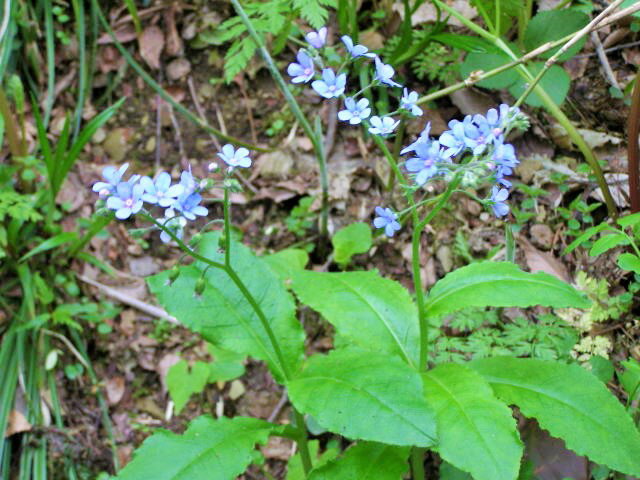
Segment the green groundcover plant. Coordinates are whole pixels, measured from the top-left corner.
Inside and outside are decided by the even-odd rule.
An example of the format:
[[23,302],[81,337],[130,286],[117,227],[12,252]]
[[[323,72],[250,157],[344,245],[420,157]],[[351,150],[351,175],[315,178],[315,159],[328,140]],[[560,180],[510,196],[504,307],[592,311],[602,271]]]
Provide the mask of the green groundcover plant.
[[[139,215],[152,223],[164,242],[171,243],[195,261],[149,277],[148,284],[162,306],[181,323],[217,347],[264,362],[275,380],[286,388],[294,412],[290,424],[281,425],[254,418],[196,417],[182,435],[160,430],[147,439],[119,475],[118,479],[233,479],[262,458],[256,447],[265,444],[272,435],[296,441],[298,453],[290,462],[290,473],[301,463],[301,479],[402,479],[411,468],[412,479],[423,479],[426,450],[432,450],[450,464],[480,480],[518,479],[524,449],[511,405],[523,416],[532,418],[577,453],[625,474],[640,476],[640,434],[626,410],[599,379],[578,365],[532,358],[494,357],[448,363],[429,355],[431,319],[470,308],[513,307],[589,308],[591,302],[573,287],[545,273],[527,273],[511,262],[482,261],[454,270],[426,291],[420,276],[421,235],[427,225],[450,201],[452,194],[487,189],[487,199],[478,199],[499,218],[508,214],[509,176],[518,163],[515,149],[507,142],[510,130],[527,128],[526,117],[516,108],[507,105],[448,123],[450,128],[437,139],[431,137],[428,123],[420,137],[394,155],[384,144],[402,121],[422,114],[416,95],[396,82],[393,68],[348,36],[341,37],[341,54],[323,55],[328,31],[323,28],[306,36],[307,43],[286,70],[295,85],[307,85],[328,102],[342,101],[338,121],[361,127],[375,141],[389,163],[407,208],[399,211],[383,204],[375,208],[373,226],[391,238],[407,223],[411,223],[413,292],[376,271],[317,272],[305,269],[307,258],[305,251],[290,249],[260,257],[232,237],[230,193],[240,187],[231,175],[234,170],[251,168],[250,151],[227,144],[218,155],[223,168],[213,161],[210,179],[197,179],[186,169],[176,184],[167,172],[153,178],[134,175],[125,180],[127,166],[105,168],[104,179],[93,186],[104,208],[121,221]],[[296,317],[296,300],[318,313],[335,328],[335,348],[326,354],[305,354],[305,332]],[[310,426],[344,437],[351,445],[332,459],[318,461],[308,440]],[[223,218],[207,223],[201,232],[187,240],[186,224],[208,214],[201,195],[211,187],[223,190]],[[347,266],[350,256],[371,243],[358,226],[356,233],[361,239],[333,239],[342,268]],[[374,112],[367,95],[382,89],[400,98],[396,112]],[[367,84],[350,85],[351,72],[369,72]],[[442,186],[443,192],[433,197],[424,187],[432,182]]]

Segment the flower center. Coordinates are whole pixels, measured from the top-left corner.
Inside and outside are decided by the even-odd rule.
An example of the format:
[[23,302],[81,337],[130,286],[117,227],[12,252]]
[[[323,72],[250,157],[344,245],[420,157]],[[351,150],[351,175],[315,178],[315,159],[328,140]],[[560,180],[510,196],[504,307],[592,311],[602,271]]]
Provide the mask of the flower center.
[[336,86],[335,85],[331,85],[330,87],[329,85],[329,90],[330,92],[334,92],[336,90]]
[[124,203],[127,208],[131,208],[133,206],[134,202],[135,201],[131,198],[127,198]]
[[312,72],[311,68],[305,68],[304,70],[304,74],[306,75],[310,75]]

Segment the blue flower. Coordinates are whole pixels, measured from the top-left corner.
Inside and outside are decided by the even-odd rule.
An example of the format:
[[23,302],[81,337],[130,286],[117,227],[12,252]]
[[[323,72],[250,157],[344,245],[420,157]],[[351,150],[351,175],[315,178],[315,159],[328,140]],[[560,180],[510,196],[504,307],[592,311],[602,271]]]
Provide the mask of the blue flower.
[[432,141],[429,136],[431,126],[429,121],[428,122],[416,141],[406,147],[400,151],[400,154],[403,155],[407,153],[412,151],[416,151],[419,145],[426,143],[428,143]]
[[193,191],[194,192],[185,192],[179,196],[172,206],[174,208],[180,212],[187,220],[195,220],[197,216],[205,216],[208,214],[208,210],[203,206],[199,205],[202,199],[201,195],[197,192]]
[[315,74],[315,70],[313,61],[309,55],[301,49],[297,54],[297,63],[293,62],[287,67],[287,73],[294,78],[291,79],[292,83],[305,83],[311,80]]
[[249,150],[243,147],[241,147],[236,150],[234,148],[231,144],[227,144],[222,147],[222,152],[217,155],[228,165],[232,168],[238,167],[241,168],[246,168],[250,167],[252,162],[248,155],[249,155]]
[[401,87],[401,85],[392,80],[395,72],[392,66],[384,63],[376,55],[375,60],[375,69],[376,67],[375,79],[384,84],[395,87]]
[[322,80],[316,80],[312,83],[312,87],[318,94],[327,99],[340,97],[339,96],[344,93],[346,84],[346,74],[343,73],[336,76],[332,69],[326,67],[322,72]]
[[469,115],[464,118],[463,122],[456,120],[451,120],[448,125],[450,129],[442,133],[439,139],[440,144],[447,147],[446,154],[449,156],[456,156],[462,152],[467,146],[466,127],[471,124],[473,118]]
[[350,55],[354,58],[360,57],[362,56],[371,58],[375,58],[376,54],[372,53],[368,53],[368,48],[362,45],[358,44],[354,44],[354,43],[350,36],[344,34],[341,39]]
[[371,108],[368,107],[369,103],[368,99],[364,98],[361,99],[356,102],[354,98],[348,96],[345,100],[345,110],[338,112],[338,118],[343,121],[349,121],[349,123],[353,125],[360,124],[362,120],[368,118],[371,112]]
[[419,97],[417,92],[413,91],[409,93],[406,87],[403,90],[403,95],[401,99],[401,103],[400,108],[404,109],[410,112],[415,116],[421,116],[423,113],[422,109],[416,105]]
[[400,121],[394,122],[393,118],[388,116],[384,117],[372,116],[370,120],[371,126],[368,130],[370,133],[379,135],[384,136],[391,134],[393,132],[400,122]]
[[[173,209],[167,209],[165,212],[165,217],[157,221],[169,230],[179,239],[183,239],[184,229],[188,221],[183,217],[179,215],[176,215]],[[163,243],[169,243],[172,239],[170,235],[165,231],[161,231],[160,238]]]
[[420,144],[415,151],[418,156],[408,160],[405,165],[407,170],[412,173],[417,173],[415,180],[418,185],[424,185],[427,181],[438,173],[439,169],[439,163],[450,161],[450,158],[444,155],[445,150],[441,148],[439,142],[433,141],[434,142]]
[[321,48],[325,45],[326,41],[327,33],[327,27],[321,27],[317,32],[315,31],[310,32],[304,37],[310,45],[317,49]]
[[189,168],[181,173],[180,185],[182,185],[184,189],[182,195],[193,193],[197,188],[198,186],[191,172],[191,167],[189,164]]
[[99,181],[94,184],[92,188],[94,192],[99,193],[100,197],[104,198],[114,193],[124,174],[127,169],[129,164],[125,163],[118,169],[113,166],[108,166],[103,169],[102,175],[106,182]]
[[147,176],[140,178],[140,183],[143,187],[145,192],[141,198],[148,203],[157,204],[162,207],[169,207],[184,190],[184,186],[179,184],[171,186],[171,177],[169,173],[165,172],[162,172],[156,176],[155,182]]
[[385,234],[389,237],[393,237],[396,231],[400,230],[401,226],[397,220],[397,215],[391,209],[378,206],[374,209],[377,216],[374,220],[373,223],[376,228],[384,228]]
[[114,194],[107,199],[106,204],[107,208],[114,210],[117,218],[123,220],[140,211],[143,205],[142,197],[144,190],[142,185],[134,183],[136,179],[125,182],[121,182],[117,184]]
[[496,169],[495,174],[496,181],[506,187],[511,187],[511,182],[505,179],[504,176],[513,174],[513,169],[520,163],[516,156],[514,147],[510,144],[505,144],[500,141],[495,147],[492,157]]
[[494,215],[498,218],[502,217],[508,214],[509,210],[509,206],[505,202],[509,195],[508,190],[499,188],[498,186],[493,186],[490,201],[492,202],[491,207],[493,209]]
[[467,147],[472,151],[473,155],[480,155],[485,152],[488,145],[493,142],[495,138],[492,129],[484,116],[478,114],[473,117],[473,121],[467,123],[463,122],[465,136],[464,140]]

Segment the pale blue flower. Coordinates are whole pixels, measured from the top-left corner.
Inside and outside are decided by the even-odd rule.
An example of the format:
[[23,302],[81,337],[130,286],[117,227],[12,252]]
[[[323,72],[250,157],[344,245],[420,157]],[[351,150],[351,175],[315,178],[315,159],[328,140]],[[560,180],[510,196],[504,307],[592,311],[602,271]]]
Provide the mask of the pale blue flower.
[[510,144],[505,144],[501,142],[495,146],[492,156],[492,160],[495,165],[495,177],[496,181],[506,187],[511,187],[511,182],[505,179],[504,177],[513,173],[513,169],[520,163],[516,156],[514,147]]
[[229,166],[233,168],[237,167],[242,168],[246,168],[250,167],[252,162],[248,155],[249,155],[249,150],[243,147],[238,148],[237,151],[231,144],[227,144],[222,147],[222,152],[217,155]]
[[165,172],[161,172],[155,179],[155,181],[146,176],[140,179],[140,183],[143,187],[145,192],[142,197],[145,202],[153,204],[157,204],[162,207],[169,207],[184,190],[184,186],[179,184],[171,185],[171,177],[169,173]]
[[191,192],[193,193],[186,192],[179,196],[172,206],[174,208],[180,212],[187,220],[195,220],[197,216],[205,216],[208,214],[208,210],[203,206],[199,205],[202,199],[201,195],[197,192]]
[[365,56],[363,57],[375,58],[376,54],[372,53],[368,53],[368,48],[364,46],[359,44],[355,44],[350,36],[344,34],[341,39],[350,55],[354,58],[360,57]]
[[287,69],[287,73],[294,78],[291,79],[292,83],[305,83],[313,79],[315,72],[314,64],[311,58],[304,50],[300,50],[297,54],[297,63],[294,62],[290,64]]
[[184,189],[182,195],[189,194],[195,192],[198,187],[198,185],[193,176],[191,172],[191,167],[189,164],[188,170],[183,171],[181,174],[180,185],[182,185]]
[[427,122],[426,126],[420,134],[417,140],[400,151],[400,154],[403,155],[409,152],[414,151],[418,148],[419,145],[431,142],[432,141],[429,136],[431,127],[430,122]]
[[104,198],[114,193],[129,165],[127,162],[119,168],[112,166],[108,166],[103,169],[102,175],[106,182],[100,181],[95,183],[92,188],[94,192],[99,193],[100,197]]
[[418,93],[414,91],[410,92],[404,87],[403,94],[401,101],[400,108],[404,109],[410,112],[415,116],[421,116],[423,113],[422,109],[415,104],[419,98]]
[[315,31],[310,32],[304,37],[310,45],[317,49],[321,48],[325,45],[327,36],[327,27],[321,27],[317,32]]
[[328,99],[338,97],[344,93],[346,85],[346,74],[343,73],[336,76],[332,69],[326,67],[322,72],[322,80],[315,80],[312,84],[312,88],[321,96]]
[[142,196],[144,192],[143,186],[134,182],[137,178],[133,181],[121,182],[117,184],[114,194],[107,199],[106,206],[109,209],[114,210],[117,218],[123,220],[140,211],[143,205]]
[[379,135],[384,136],[391,134],[393,132],[400,122],[399,120],[394,122],[393,118],[389,116],[384,117],[372,116],[370,120],[371,126],[368,130],[370,133]]
[[415,181],[418,185],[422,186],[431,178],[439,173],[439,164],[443,162],[449,162],[450,158],[446,156],[438,141],[434,141],[429,143],[423,143],[419,145],[416,150],[417,157],[412,158],[407,161],[405,165],[408,172],[416,173]]
[[[177,215],[173,209],[167,209],[165,212],[165,217],[158,220],[164,227],[172,232],[178,239],[182,239],[187,221],[183,216]],[[169,243],[172,239],[170,235],[163,230],[160,234],[160,238],[163,243]]]
[[375,67],[376,71],[375,75],[375,79],[384,84],[395,87],[401,87],[401,85],[392,80],[393,75],[394,77],[395,72],[392,66],[384,63],[376,55],[375,60]]
[[397,220],[397,214],[390,209],[377,206],[375,210],[376,215],[379,215],[374,219],[373,223],[376,228],[384,228],[385,234],[389,237],[393,237],[396,231],[400,230],[401,226]]
[[509,206],[504,202],[508,199],[509,194],[508,190],[493,186],[490,201],[492,202],[491,207],[494,213],[494,215],[498,218],[502,217],[508,214],[509,210]]
[[472,118],[470,115],[466,116],[462,122],[455,120],[451,120],[448,125],[450,129],[442,133],[439,139],[440,144],[446,147],[447,156],[458,156],[467,146],[467,140],[465,127],[471,124]]
[[345,100],[345,110],[338,112],[338,118],[343,121],[347,121],[353,125],[360,124],[362,120],[368,118],[371,112],[371,108],[369,108],[369,103],[368,99],[364,98],[361,99],[356,102],[354,98],[348,96]]
[[484,153],[487,148],[487,146],[493,142],[495,138],[493,132],[484,116],[480,115],[475,115],[472,122],[463,122],[464,130],[464,140],[466,147],[470,149],[474,155],[480,155]]

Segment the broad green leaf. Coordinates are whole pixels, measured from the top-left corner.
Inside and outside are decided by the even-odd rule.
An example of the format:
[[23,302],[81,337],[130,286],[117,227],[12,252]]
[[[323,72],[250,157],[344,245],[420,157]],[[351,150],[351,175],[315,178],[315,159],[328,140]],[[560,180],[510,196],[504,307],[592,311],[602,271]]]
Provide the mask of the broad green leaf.
[[267,264],[276,275],[283,280],[287,280],[292,277],[293,273],[296,271],[304,269],[310,259],[307,252],[301,249],[289,248],[273,254],[266,255],[262,257],[263,261]]
[[595,355],[589,358],[589,363],[591,367],[591,373],[597,378],[605,384],[612,380],[615,371],[612,361],[599,355]]
[[[472,72],[481,71],[486,72],[507,64],[511,62],[510,57],[503,53],[479,53],[471,52],[466,55],[465,59],[460,66],[460,72],[463,79],[468,79]],[[510,69],[481,81],[476,84],[483,88],[498,89],[507,88],[518,81],[519,76],[517,72],[514,68]]]
[[195,362],[191,369],[185,360],[180,360],[169,369],[166,380],[168,389],[171,397],[175,404],[175,412],[179,413],[188,401],[192,394],[202,392],[208,382],[209,372],[209,365],[204,362]]
[[[323,465],[337,457],[340,453],[340,447],[338,439],[334,438],[329,441],[324,451],[319,455],[319,440],[310,440],[308,443],[308,447],[314,468],[318,469]],[[299,450],[294,456],[290,457],[287,466],[287,471],[286,480],[307,480]]]
[[123,480],[232,480],[242,473],[254,459],[255,444],[265,444],[273,426],[263,420],[242,417],[213,419],[207,416],[201,416],[192,421],[186,432],[181,436],[165,430],[158,431],[144,441],[142,445],[134,454],[133,460],[122,469],[116,479]]
[[[540,80],[539,85],[549,96],[555,104],[560,105],[565,99],[570,87],[571,80],[569,76],[563,68],[557,65],[552,65]],[[522,77],[518,77],[517,81],[509,88],[509,91],[515,98],[519,98],[525,91],[528,85]],[[543,107],[544,103],[535,92],[532,92],[524,102],[534,107]],[[534,62],[526,66],[534,77],[543,69],[545,63],[539,62]]]
[[356,350],[335,350],[327,355],[315,355],[310,358],[306,367],[288,386],[289,395],[294,406],[301,412],[312,415],[324,428],[349,438],[382,442],[394,445],[432,447],[436,440],[434,412],[423,397],[421,377],[416,371],[396,357],[387,356],[379,353]]
[[374,271],[362,272],[328,273],[300,271],[293,275],[292,287],[299,300],[322,314],[325,319],[334,325],[338,333],[363,348],[377,352],[398,355],[411,365],[417,366],[419,355],[419,331],[417,310],[407,290],[398,283],[380,276]]
[[438,450],[442,458],[462,470],[470,473],[475,480],[515,480],[518,475],[523,449],[511,410],[495,397],[489,384],[476,372],[463,365],[457,364],[443,364],[423,374],[424,392],[428,403],[435,409],[437,422],[439,443]]
[[588,308],[590,304],[589,300],[571,286],[546,273],[528,273],[523,271],[515,264],[508,262],[496,262],[486,261],[465,266],[450,273],[436,283],[429,292],[426,302],[427,313],[432,316],[451,313],[467,307],[528,307],[538,305],[559,308],[571,307],[580,308]]
[[629,240],[627,236],[623,234],[614,233],[610,233],[602,236],[597,240],[594,243],[589,252],[589,256],[597,256],[611,249],[621,245],[625,245],[629,244]]
[[622,386],[629,397],[629,402],[633,401],[637,397],[640,392],[640,362],[634,359],[631,359],[626,361],[620,362],[625,369],[624,372],[618,375]]
[[624,408],[605,386],[593,375],[577,365],[568,365],[551,361],[503,357],[472,361],[469,365],[485,377],[498,397],[507,403],[517,405],[525,416],[536,418],[541,426],[553,436],[563,439],[567,447],[580,455],[585,455],[595,462],[606,465],[623,473],[636,476],[640,476],[640,434]]
[[[546,43],[561,39],[581,29],[588,24],[590,18],[586,14],[573,9],[563,9],[559,10],[550,10],[542,11],[535,15],[529,22],[524,37],[524,44],[526,49],[530,51]],[[562,62],[571,58],[581,50],[586,40],[585,35],[557,59]],[[541,54],[541,58],[549,58],[561,48],[557,47]]]
[[389,480],[401,480],[408,469],[407,459],[410,451],[409,447],[401,447],[369,442],[361,442],[346,450],[341,457],[313,470],[309,476],[309,480],[351,480],[364,479]]
[[228,381],[240,377],[246,372],[243,364],[244,356],[227,350],[222,349],[212,344],[208,344],[208,350],[214,360],[208,365],[209,371],[208,382],[212,383],[220,381]]
[[591,227],[586,230],[579,236],[570,243],[565,249],[563,253],[566,255],[598,233],[611,227],[605,223],[601,223],[601,224]]
[[334,249],[334,260],[340,265],[345,265],[349,263],[353,255],[358,254],[365,253],[372,247],[372,239],[371,228],[368,224],[361,222],[356,222],[345,227],[336,232],[331,241]]
[[626,228],[627,227],[640,223],[640,212],[632,214],[631,214],[618,218],[617,221],[618,225],[619,225]]
[[[277,352],[256,312],[226,272],[214,267],[204,268],[201,261],[181,268],[179,277],[169,286],[169,271],[147,278],[150,288],[162,306],[188,328],[201,334],[207,341],[229,350],[265,361],[277,379],[283,380],[285,376],[279,361]],[[295,316],[295,302],[284,287],[283,283],[261,259],[252,254],[248,248],[237,242],[232,242],[231,260],[233,268],[264,313],[279,345],[288,369],[292,373],[298,369],[302,359],[304,334],[301,326]],[[204,234],[198,248],[201,255],[223,263],[223,253],[219,251],[219,232]],[[195,295],[195,285],[201,277],[205,280],[205,287],[201,295]]]
[[640,259],[637,255],[629,253],[623,253],[618,256],[617,261],[619,267],[624,270],[631,271],[635,273],[640,275]]

